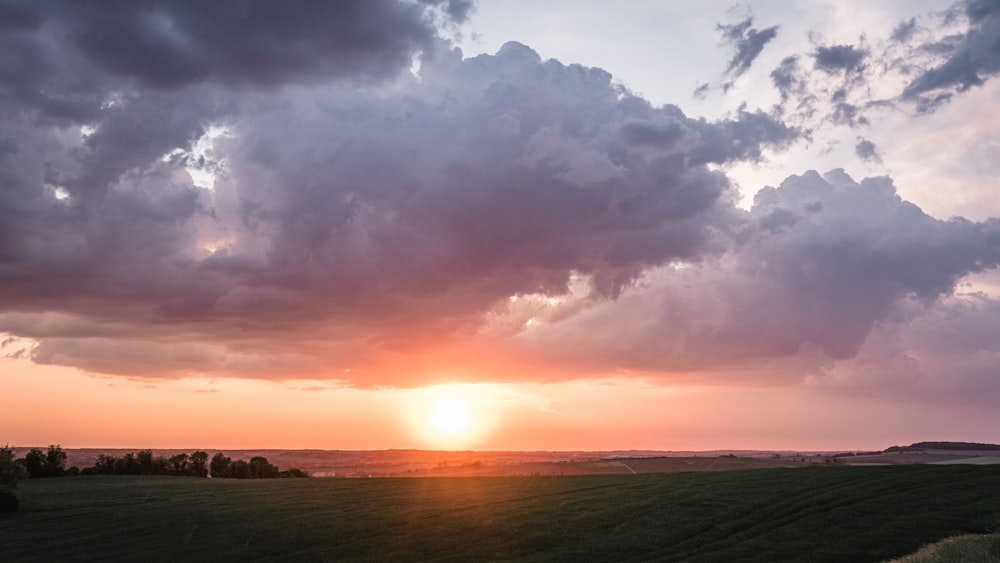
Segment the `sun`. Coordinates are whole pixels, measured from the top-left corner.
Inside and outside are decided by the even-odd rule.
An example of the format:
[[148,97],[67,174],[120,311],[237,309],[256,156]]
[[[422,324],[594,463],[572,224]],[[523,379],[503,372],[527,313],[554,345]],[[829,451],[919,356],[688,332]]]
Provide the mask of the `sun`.
[[435,429],[445,435],[456,435],[469,427],[470,419],[470,413],[467,403],[463,400],[455,398],[440,398],[432,405],[430,413],[430,422]]
[[494,393],[490,386],[477,384],[446,384],[413,389],[407,395],[401,409],[402,421],[409,433],[421,444],[432,449],[453,450],[470,448],[481,442],[492,432],[498,421],[498,412],[494,402]]

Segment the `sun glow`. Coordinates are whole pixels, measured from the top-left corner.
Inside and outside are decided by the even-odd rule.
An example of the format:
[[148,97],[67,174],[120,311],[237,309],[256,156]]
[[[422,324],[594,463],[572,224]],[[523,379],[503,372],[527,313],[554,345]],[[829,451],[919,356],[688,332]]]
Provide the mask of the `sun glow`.
[[459,399],[449,398],[443,398],[434,403],[431,410],[431,424],[440,432],[447,435],[454,435],[465,429],[469,423],[469,412],[465,401]]
[[411,390],[407,395],[406,403],[403,407],[403,423],[412,436],[425,446],[436,449],[465,449],[473,446],[490,434],[497,422],[497,410],[488,389],[479,385],[440,385]]

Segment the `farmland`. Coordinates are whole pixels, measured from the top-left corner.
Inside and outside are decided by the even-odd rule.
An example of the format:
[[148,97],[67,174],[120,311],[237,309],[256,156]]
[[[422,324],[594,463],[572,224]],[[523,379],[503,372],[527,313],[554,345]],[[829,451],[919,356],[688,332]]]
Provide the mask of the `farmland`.
[[948,536],[996,531],[1000,521],[1000,465],[910,465],[887,467],[820,467],[664,474],[509,477],[260,480],[248,481],[170,477],[101,476],[30,480],[20,484],[21,512],[0,516],[0,535],[5,561],[60,560],[192,560],[475,559],[529,559],[674,560],[697,561],[742,560],[878,561],[904,555]]

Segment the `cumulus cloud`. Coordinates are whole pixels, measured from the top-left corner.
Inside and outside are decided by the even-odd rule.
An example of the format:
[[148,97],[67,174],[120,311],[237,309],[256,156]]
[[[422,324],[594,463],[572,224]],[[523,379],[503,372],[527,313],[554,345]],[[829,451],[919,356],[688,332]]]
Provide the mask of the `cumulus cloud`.
[[[965,275],[996,267],[1000,258],[1000,220],[975,223],[958,218],[945,221],[932,218],[898,196],[889,178],[870,178],[856,182],[838,169],[823,176],[813,172],[786,180],[780,187],[761,190],[727,252],[695,264],[673,264],[648,270],[636,287],[617,301],[597,304],[548,321],[544,311],[531,311],[533,322],[518,338],[520,345],[557,365],[571,364],[573,370],[629,369],[636,373],[665,374],[683,381],[701,369],[713,374],[749,370],[791,380],[856,359],[876,330],[888,325],[905,326],[904,312],[920,308],[929,319],[952,307],[956,285]],[[947,329],[928,322],[927,333]],[[554,312],[568,304],[561,301],[548,309]],[[984,307],[993,302],[983,297]]]
[[[136,4],[110,15],[93,3],[6,3],[0,42],[28,58],[1,58],[0,152],[0,332],[33,341],[33,361],[130,376],[174,377],[203,374],[238,377],[334,379],[357,385],[418,385],[445,374],[473,379],[568,378],[627,371],[699,378],[710,367],[714,377],[764,365],[776,377],[798,377],[860,358],[877,328],[897,317],[904,303],[919,303],[933,319],[939,304],[951,303],[958,279],[998,264],[998,222],[938,221],[899,197],[887,177],[854,181],[841,172],[802,175],[759,193],[750,212],[735,206],[736,193],[721,167],[740,162],[755,162],[804,138],[804,132],[769,113],[744,108],[719,121],[690,117],[674,105],[655,106],[621,86],[604,70],[543,59],[528,46],[508,42],[496,54],[465,58],[436,31],[468,14],[466,2],[385,2],[336,3],[317,12],[282,13],[271,3],[246,3],[246,18],[230,20],[221,11],[237,4]],[[865,65],[844,53],[825,60],[817,72],[845,77]],[[375,27],[369,35],[331,37],[319,21]],[[779,81],[794,95],[805,59],[787,59]],[[742,61],[751,62],[766,41],[747,26],[733,36],[748,41]],[[87,35],[104,24],[123,33],[112,40]],[[223,20],[220,35],[207,34],[201,24]],[[122,57],[120,45],[135,43],[135,60]],[[191,172],[212,172],[214,180],[196,182]],[[257,50],[268,51],[257,66],[246,62]],[[420,59],[419,77],[408,72],[414,56]]]
[[[307,376],[408,383],[391,358],[419,356],[475,333],[484,313],[517,294],[560,294],[574,275],[585,276],[596,300],[615,299],[650,266],[717,253],[731,212],[732,187],[712,166],[760,158],[765,147],[781,148],[798,138],[799,132],[761,112],[743,111],[717,123],[688,117],[676,106],[655,107],[614,84],[606,71],[544,60],[524,44],[508,43],[496,54],[466,59],[435,37],[423,5],[389,3],[338,5],[343,14],[318,14],[330,19],[409,17],[397,41],[374,40],[347,66],[312,55],[333,47],[309,36],[314,22],[302,22],[303,60],[274,71],[241,68],[219,38],[184,31],[191,5],[136,8],[107,16],[131,21],[144,18],[175,20],[181,39],[154,37],[136,56],[157,58],[167,38],[196,50],[218,47],[215,59],[159,70],[155,64],[138,68],[84,39],[89,25],[105,16],[95,6],[54,3],[30,30],[34,40],[44,42],[76,13],[81,41],[52,55],[89,64],[102,93],[85,112],[60,114],[58,120],[33,101],[11,98],[23,111],[6,113],[4,176],[10,186],[3,199],[0,331],[35,339],[34,359],[110,373],[180,375],[202,372],[265,377]],[[50,81],[53,95],[69,98],[91,90],[39,73],[35,83]],[[196,186],[188,171],[195,166],[216,171],[212,188]],[[245,25],[257,25],[270,5],[252,5]],[[405,71],[418,52],[423,59],[419,78]],[[268,33],[291,33],[300,15]]]

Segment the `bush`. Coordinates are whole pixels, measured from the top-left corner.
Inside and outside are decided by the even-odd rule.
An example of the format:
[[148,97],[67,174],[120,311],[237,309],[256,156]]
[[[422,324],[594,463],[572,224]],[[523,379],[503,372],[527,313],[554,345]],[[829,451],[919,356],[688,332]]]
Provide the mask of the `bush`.
[[210,473],[213,478],[220,478],[231,477],[231,470],[232,460],[221,452],[217,452],[212,458],[210,464]]
[[[8,444],[0,448],[0,495],[11,496],[14,500],[14,510],[16,510],[16,496],[14,496],[18,481],[27,478],[28,474],[25,468],[19,461],[15,459],[13,450]],[[4,500],[5,506],[8,501]]]
[[67,454],[63,451],[59,445],[50,445],[47,452],[43,452],[41,449],[33,448],[27,453],[23,459],[24,465],[28,473],[31,478],[56,477],[65,475],[66,471],[65,466],[67,458]]

